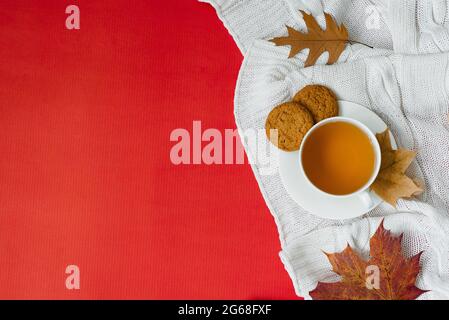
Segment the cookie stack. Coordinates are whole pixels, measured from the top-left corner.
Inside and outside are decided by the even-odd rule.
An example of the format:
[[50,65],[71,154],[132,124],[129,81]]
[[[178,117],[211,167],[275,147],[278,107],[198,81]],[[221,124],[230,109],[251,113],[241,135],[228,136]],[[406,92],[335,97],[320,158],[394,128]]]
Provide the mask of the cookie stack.
[[[267,118],[265,128],[268,139],[276,146],[282,150],[290,152],[299,150],[302,140],[309,130],[317,123],[328,118],[337,116],[339,112],[337,99],[335,95],[329,88],[319,85],[310,85],[305,87],[296,94],[292,101],[281,104],[272,110]],[[272,135],[272,130],[277,130],[277,135]]]

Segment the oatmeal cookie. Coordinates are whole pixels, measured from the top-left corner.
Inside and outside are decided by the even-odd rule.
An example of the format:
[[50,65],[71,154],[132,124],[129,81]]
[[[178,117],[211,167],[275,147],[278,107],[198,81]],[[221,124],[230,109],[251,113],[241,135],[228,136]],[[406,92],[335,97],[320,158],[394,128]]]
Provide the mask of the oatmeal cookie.
[[[267,136],[272,143],[282,150],[287,151],[294,151],[299,150],[302,141],[307,132],[311,129],[314,124],[313,118],[310,112],[305,107],[298,103],[294,102],[288,102],[278,106],[272,110],[267,119],[265,127]],[[277,142],[275,137],[270,137],[270,132],[275,129],[278,130]]]
[[339,111],[338,107],[338,103],[335,94],[328,88],[324,86],[318,85],[310,85],[307,86],[297,93],[293,99],[293,101],[301,104],[309,110],[313,117],[316,123],[328,118],[338,116]]

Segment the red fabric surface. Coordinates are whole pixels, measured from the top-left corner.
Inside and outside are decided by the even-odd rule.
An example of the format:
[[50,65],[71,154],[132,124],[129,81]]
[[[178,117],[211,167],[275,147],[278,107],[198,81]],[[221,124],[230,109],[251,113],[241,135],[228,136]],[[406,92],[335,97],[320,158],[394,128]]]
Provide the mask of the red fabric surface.
[[[192,129],[192,120],[201,120],[204,128],[235,128],[233,113],[233,93],[242,57],[234,43],[211,7],[193,0],[94,0],[63,1],[59,0],[3,0],[0,5],[0,250],[0,298],[112,299],[198,299],[295,298],[293,287],[278,257],[280,246],[275,224],[263,200],[249,165],[175,166],[170,162],[170,132],[176,128]],[[65,8],[72,3],[78,5],[81,12],[81,31],[72,31],[65,29]],[[67,290],[65,268],[71,264],[79,265],[81,275],[81,290]]]

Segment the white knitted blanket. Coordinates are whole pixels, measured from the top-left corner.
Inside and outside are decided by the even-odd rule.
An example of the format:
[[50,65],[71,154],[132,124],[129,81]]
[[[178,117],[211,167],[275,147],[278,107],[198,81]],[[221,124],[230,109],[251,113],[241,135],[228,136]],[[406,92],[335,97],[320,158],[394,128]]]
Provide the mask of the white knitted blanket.
[[[358,219],[341,221],[324,220],[309,214],[295,203],[288,195],[283,186],[279,174],[264,175],[254,158],[257,152],[251,144],[243,143],[265,200],[277,223],[282,249],[280,256],[293,282],[297,295],[310,299],[309,292],[315,288],[318,281],[338,281],[323,251],[330,252],[341,252],[348,243],[366,257],[369,253],[369,240],[384,217],[386,228],[396,233],[404,233],[403,248],[405,255],[412,256],[422,251],[421,271],[417,280],[417,287],[428,291],[420,299],[449,299],[449,91],[447,75],[449,64],[449,37],[449,0],[202,0],[212,4],[244,55],[244,61],[240,72],[235,95],[235,118],[239,130],[263,129],[266,117],[273,107],[289,99],[302,87],[311,83],[323,84],[333,89],[339,99],[358,103],[374,111],[387,123],[400,146],[418,151],[417,161],[410,168],[410,175],[424,181],[426,192],[419,200],[400,200],[397,211],[384,203],[373,211]],[[289,48],[276,46],[265,40],[286,34],[286,25],[306,30],[298,8],[312,13],[325,28],[323,10],[347,26],[351,39],[374,47],[374,49],[359,44],[349,45],[337,65],[325,66],[327,52],[321,57],[317,66],[303,69],[306,53],[287,60]]]

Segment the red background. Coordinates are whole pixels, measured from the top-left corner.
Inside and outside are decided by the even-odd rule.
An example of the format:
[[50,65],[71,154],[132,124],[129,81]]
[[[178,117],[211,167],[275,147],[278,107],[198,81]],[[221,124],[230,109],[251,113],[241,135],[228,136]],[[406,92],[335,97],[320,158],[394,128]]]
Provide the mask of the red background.
[[[2,0],[0,7],[0,298],[115,299],[247,299],[295,298],[292,285],[278,257],[280,246],[275,224],[263,200],[249,165],[177,166],[170,163],[170,132],[176,128],[192,129],[192,120],[201,120],[203,128],[235,128],[233,113],[233,93],[242,57],[233,41],[210,6],[193,0],[113,0],[43,1]],[[65,7],[77,3],[81,12],[81,31],[70,31],[65,28]],[[70,264],[79,265],[81,273],[81,289],[69,291],[65,287],[65,267]]]

